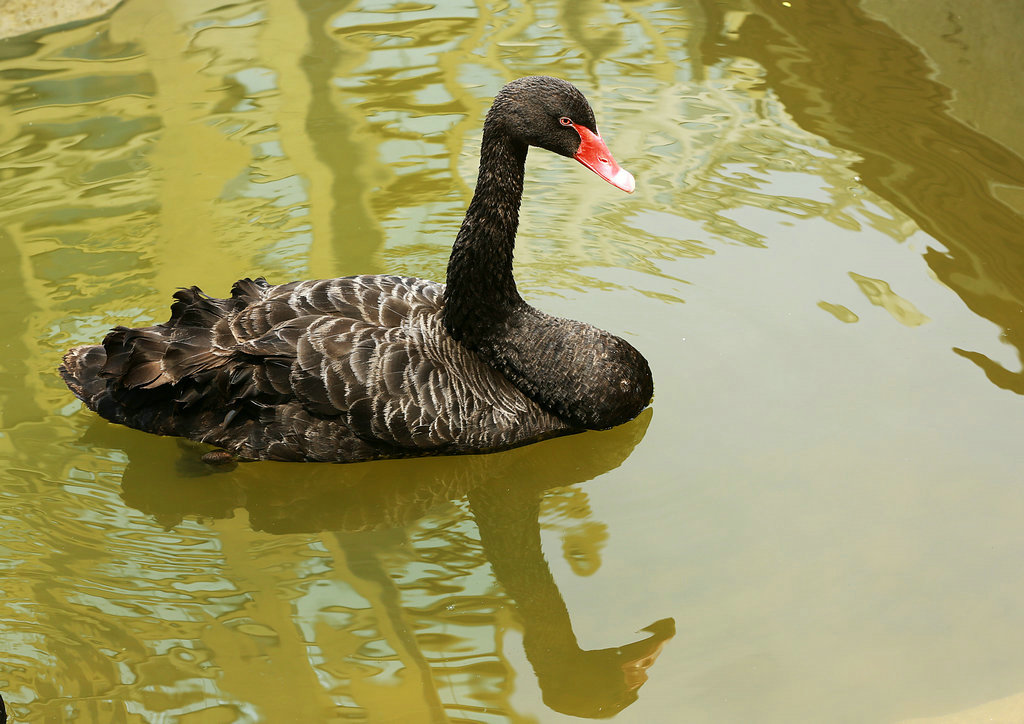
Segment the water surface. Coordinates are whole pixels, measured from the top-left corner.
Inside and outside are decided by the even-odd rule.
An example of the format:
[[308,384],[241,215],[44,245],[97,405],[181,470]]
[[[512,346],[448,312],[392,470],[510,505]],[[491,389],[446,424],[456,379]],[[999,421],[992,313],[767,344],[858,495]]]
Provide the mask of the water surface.
[[[986,52],[939,15],[935,37],[958,42],[955,70],[855,2],[386,3],[267,0],[241,3],[131,0],[96,21],[0,41],[0,552],[5,594],[0,602],[0,690],[16,722],[556,722],[596,716],[626,722],[879,722],[996,716],[1024,702],[1024,484],[1024,373],[1024,160],[983,122],[964,118],[953,79],[1007,90],[970,64]],[[522,294],[545,311],[588,321],[626,337],[650,359],[657,388],[653,407],[628,425],[487,456],[346,465],[251,464],[210,476],[191,446],[104,423],[74,400],[54,371],[65,348],[99,339],[112,325],[163,322],[174,289],[194,284],[218,296],[239,277],[262,274],[272,281],[384,272],[443,279],[449,248],[474,185],[481,121],[495,91],[511,78],[540,72],[571,79],[590,97],[608,146],[639,183],[628,197],[564,158],[532,152],[515,266]],[[1024,18],[1009,5],[999,26],[1019,38]]]

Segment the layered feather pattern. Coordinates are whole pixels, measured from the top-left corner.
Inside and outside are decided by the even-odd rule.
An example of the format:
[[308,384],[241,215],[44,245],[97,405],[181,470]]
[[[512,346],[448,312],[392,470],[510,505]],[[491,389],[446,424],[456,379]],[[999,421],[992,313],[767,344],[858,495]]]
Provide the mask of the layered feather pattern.
[[115,328],[100,346],[77,348],[67,353],[60,371],[71,388],[88,406],[113,421],[160,434],[180,435],[226,448],[244,459],[348,461],[438,453],[479,452],[504,448],[572,431],[444,331],[439,315],[444,286],[423,280],[390,276],[359,276],[270,286],[263,279],[238,281],[230,299],[212,299],[193,288],[177,292],[169,322],[142,329]]

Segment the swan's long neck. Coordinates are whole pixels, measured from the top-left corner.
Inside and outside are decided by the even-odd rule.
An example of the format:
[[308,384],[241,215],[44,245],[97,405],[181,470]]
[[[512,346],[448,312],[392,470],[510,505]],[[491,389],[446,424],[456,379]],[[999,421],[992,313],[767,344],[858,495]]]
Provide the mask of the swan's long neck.
[[474,195],[454,244],[447,271],[445,298],[442,316],[446,328],[452,336],[471,345],[503,322],[509,313],[523,303],[513,277],[513,254],[523,188],[525,163],[528,146],[507,136],[493,117],[489,117],[484,127],[479,173]]
[[631,420],[648,404],[654,391],[647,361],[627,342],[592,326],[543,314],[526,304],[519,295],[513,276],[513,256],[528,146],[505,133],[503,120],[516,117],[499,97],[485,121],[478,183],[450,257],[441,317],[447,332],[546,411],[572,426],[601,430]]

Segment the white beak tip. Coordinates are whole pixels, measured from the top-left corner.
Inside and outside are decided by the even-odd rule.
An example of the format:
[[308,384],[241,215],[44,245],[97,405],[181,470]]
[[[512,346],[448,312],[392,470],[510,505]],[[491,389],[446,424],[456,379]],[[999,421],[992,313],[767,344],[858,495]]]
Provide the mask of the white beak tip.
[[628,171],[620,168],[611,180],[612,184],[617,187],[628,193],[632,193],[635,189],[636,186],[634,177]]

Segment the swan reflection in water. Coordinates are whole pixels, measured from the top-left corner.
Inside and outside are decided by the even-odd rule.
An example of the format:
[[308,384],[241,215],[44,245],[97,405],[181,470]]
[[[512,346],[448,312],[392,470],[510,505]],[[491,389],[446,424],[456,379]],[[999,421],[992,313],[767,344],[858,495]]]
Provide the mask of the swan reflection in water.
[[[584,482],[618,467],[642,438],[652,415],[650,408],[633,421],[608,431],[585,433],[491,455],[389,461],[348,465],[295,466],[273,463],[241,465],[232,470],[210,473],[191,444],[135,434],[99,421],[87,435],[87,441],[124,449],[130,459],[122,479],[123,500],[170,529],[187,516],[227,519],[237,507],[246,509],[252,528],[274,534],[334,532],[353,574],[388,591],[395,617],[410,615],[401,605],[397,571],[389,570],[389,541],[405,540],[401,530],[445,502],[465,500],[478,530],[480,546],[469,555],[482,554],[521,621],[523,649],[535,673],[545,704],[556,711],[580,717],[605,718],[633,704],[662,648],[675,632],[671,617],[657,621],[643,629],[649,636],[617,647],[586,651],[579,647],[567,608],[542,552],[540,518],[542,499],[554,489]],[[412,626],[400,625],[413,651],[418,651]],[[418,659],[430,681],[430,662],[420,653]],[[179,475],[167,485],[167,469],[177,465]],[[435,698],[437,713],[443,715],[441,701]],[[465,549],[448,553],[466,558]],[[101,439],[116,434],[117,441]]]

